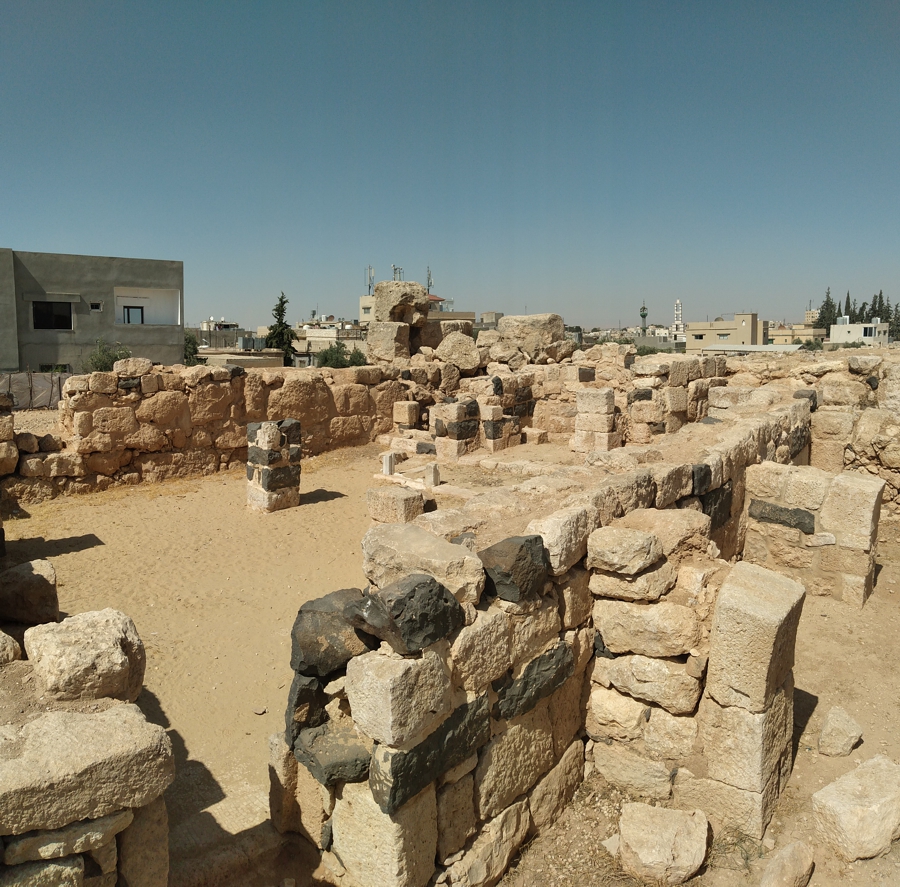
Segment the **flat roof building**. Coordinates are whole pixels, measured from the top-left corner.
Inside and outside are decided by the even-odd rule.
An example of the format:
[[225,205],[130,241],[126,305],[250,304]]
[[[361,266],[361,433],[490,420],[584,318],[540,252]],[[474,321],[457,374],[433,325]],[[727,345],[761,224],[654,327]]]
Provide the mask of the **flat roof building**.
[[886,346],[889,342],[889,324],[878,322],[878,318],[868,323],[842,323],[831,325],[829,339],[831,344],[842,344],[859,342],[866,345],[877,346]]
[[685,324],[686,352],[691,353],[715,347],[722,344],[733,345],[766,345],[768,336],[768,322],[760,321],[756,313],[734,314],[733,320],[725,320],[720,317],[711,322],[689,322]]
[[183,301],[183,262],[173,261],[40,253],[0,249],[0,370],[9,372],[66,370],[78,373],[100,337],[110,344],[119,343],[130,350],[133,356],[167,364],[182,362],[184,351]]

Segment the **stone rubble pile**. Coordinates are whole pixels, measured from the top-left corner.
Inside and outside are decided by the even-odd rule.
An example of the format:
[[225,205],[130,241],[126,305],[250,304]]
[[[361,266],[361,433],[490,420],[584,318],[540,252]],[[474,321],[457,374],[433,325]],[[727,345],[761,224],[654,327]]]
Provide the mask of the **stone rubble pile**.
[[285,419],[279,422],[250,423],[247,428],[247,477],[248,481],[247,502],[251,508],[267,513],[297,506],[300,502],[300,491],[302,444],[301,425],[297,419]]

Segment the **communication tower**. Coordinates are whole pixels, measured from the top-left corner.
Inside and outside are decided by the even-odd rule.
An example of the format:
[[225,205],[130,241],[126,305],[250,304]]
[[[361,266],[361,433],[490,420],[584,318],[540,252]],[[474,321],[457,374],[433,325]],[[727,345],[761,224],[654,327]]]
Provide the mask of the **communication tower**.
[[373,294],[374,282],[374,269],[372,265],[368,265],[365,270],[367,291],[370,296]]
[[639,312],[641,319],[641,333],[642,337],[646,337],[646,332],[647,328],[646,323],[646,319],[648,315],[648,311],[645,304],[645,301],[642,301],[642,306]]
[[391,266],[393,274],[393,281],[403,281],[403,268],[392,264]]
[[427,266],[427,277],[426,288],[429,295],[431,294],[431,289],[433,285],[433,280],[432,275],[430,271],[430,266]]

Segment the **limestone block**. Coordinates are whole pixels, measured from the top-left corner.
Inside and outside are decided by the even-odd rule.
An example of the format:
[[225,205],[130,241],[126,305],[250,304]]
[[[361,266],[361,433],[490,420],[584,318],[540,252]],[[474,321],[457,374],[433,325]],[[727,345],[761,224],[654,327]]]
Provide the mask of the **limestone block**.
[[254,510],[266,513],[270,513],[281,510],[296,507],[300,504],[300,494],[297,488],[286,488],[273,491],[266,491],[252,484],[248,484],[247,493],[247,505]]
[[368,648],[351,624],[345,613],[346,606],[361,601],[363,595],[359,589],[343,589],[302,604],[300,608],[291,631],[292,647],[290,667],[298,673],[319,677],[323,677],[343,666],[353,657],[366,652]]
[[557,764],[535,785],[529,796],[529,805],[533,827],[536,832],[541,832],[557,821],[574,795],[584,776],[584,743],[576,738],[566,750]]
[[803,586],[789,578],[749,563],[739,562],[733,567],[719,591],[710,639],[710,655],[707,677],[707,692],[721,705],[742,707],[752,712],[766,711],[793,668],[795,641],[804,598]]
[[831,374],[822,382],[820,391],[823,405],[838,405],[857,406],[865,403],[869,392],[868,387],[861,382],[839,376],[835,374]]
[[100,818],[75,822],[61,829],[32,831],[5,839],[4,864],[10,866],[32,861],[55,859],[95,849],[113,840],[116,835],[131,824],[133,817],[132,810],[126,810]]
[[530,826],[530,816],[528,802],[524,799],[509,807],[487,824],[460,860],[456,862],[446,870],[447,882],[454,887],[485,887],[496,884],[506,870],[513,856],[527,836]]
[[65,452],[65,453],[48,453],[44,460],[44,470],[46,475],[52,477],[82,477],[86,475],[87,471],[81,454]]
[[503,339],[514,344],[532,357],[536,356],[552,345],[565,339],[564,321],[560,315],[551,313],[515,316],[507,314],[499,319],[497,328]]
[[451,710],[449,669],[444,657],[433,649],[426,649],[420,659],[403,658],[374,651],[351,659],[347,666],[346,692],[355,724],[367,735],[378,742],[396,748],[406,746],[428,732]]
[[398,401],[393,404],[393,420],[395,424],[400,424],[409,426],[413,426],[417,425],[419,416],[419,404],[415,401]]
[[645,745],[650,752],[666,759],[674,759],[685,758],[692,753],[698,733],[697,719],[689,716],[675,716],[660,708],[652,708],[647,719],[642,722],[642,734]]
[[892,842],[900,836],[900,767],[884,755],[877,755],[811,796],[817,838],[848,861],[874,857],[887,852]]
[[35,673],[48,693],[58,699],[115,698],[133,702],[141,692],[146,662],[144,647],[131,618],[115,610],[108,608],[102,611],[77,614],[58,623],[49,623],[28,629],[23,637],[27,656],[33,663]]
[[374,286],[373,317],[376,322],[397,322],[420,328],[427,322],[430,304],[426,288],[417,283],[409,281],[381,281]]
[[612,686],[638,699],[656,703],[673,714],[689,714],[695,710],[702,686],[699,680],[688,673],[684,665],[676,661],[650,658],[638,655],[623,655],[612,659],[598,658],[595,663],[592,679],[604,686]]
[[9,757],[0,758],[0,834],[19,834],[36,828],[57,829],[77,820],[94,819],[127,808],[141,807],[158,797],[174,778],[174,765],[170,740],[162,728],[148,723],[136,705],[122,704],[98,713],[86,714],[62,711],[48,712],[18,729]]
[[591,690],[585,728],[588,735],[595,741],[610,739],[619,740],[633,740],[640,737],[650,709],[647,704],[621,693],[614,689],[594,685]]
[[615,391],[611,388],[583,388],[576,391],[576,405],[579,414],[613,414],[615,407]]
[[810,465],[832,474],[837,474],[843,471],[845,463],[845,453],[846,445],[844,441],[827,439],[819,440],[814,439],[810,449]]
[[625,527],[652,533],[659,538],[664,556],[677,564],[686,557],[699,552],[705,553],[709,542],[711,522],[708,515],[689,509],[669,509],[659,510],[642,506],[629,511],[615,523],[617,527]]
[[470,336],[458,331],[454,331],[445,336],[435,350],[435,356],[443,362],[456,366],[463,375],[473,374],[481,364],[481,358],[474,339]]
[[102,407],[93,412],[93,430],[101,432],[126,434],[137,430],[138,423],[135,417],[135,411],[130,407]]
[[144,358],[132,358],[115,361],[112,371],[120,377],[132,378],[144,375],[152,371],[152,361]]
[[557,604],[550,598],[541,599],[539,608],[520,615],[511,614],[509,618],[511,631],[510,638],[510,651],[513,664],[525,662],[537,655],[562,629]]
[[601,741],[594,744],[592,755],[595,767],[606,780],[633,795],[658,800],[665,800],[671,796],[672,786],[672,773],[666,764],[650,760],[618,744],[607,745]]
[[593,608],[594,624],[601,634],[607,648],[615,654],[630,652],[652,657],[679,656],[698,646],[701,638],[701,625],[693,610],[685,606],[664,602],[649,604],[638,604],[615,600],[597,600]]
[[22,659],[22,651],[18,642],[10,635],[0,630],[0,666],[8,664],[10,662]]
[[[103,875],[112,877],[107,877],[107,882],[110,887],[114,887],[117,879],[117,869],[118,859],[117,844],[115,840],[110,840],[109,842],[97,848],[92,849],[88,854],[93,861],[99,866]],[[86,879],[86,883],[87,887],[91,887],[91,883],[90,879]],[[100,883],[103,887],[107,887],[101,879]],[[94,875],[90,878],[96,878],[99,876]]]
[[0,414],[0,442],[6,442],[14,440],[14,418],[12,414]]
[[17,445],[12,441],[0,442],[0,476],[15,473],[19,458],[19,451]]
[[481,691],[511,668],[510,627],[508,615],[496,608],[478,611],[474,622],[460,630],[451,647],[451,656],[454,681],[467,690]]
[[[811,510],[816,510],[822,505],[833,477],[828,472],[806,466],[798,466],[789,471],[784,491],[784,501],[786,505]],[[762,466],[751,466],[748,470],[748,476],[752,468],[757,468]]]
[[588,432],[604,434],[608,434],[616,430],[615,421],[615,417],[613,413],[579,413],[575,419],[575,432]]
[[[409,358],[409,335],[410,329],[407,324],[395,322],[371,322],[367,329],[366,343],[367,351],[367,359],[371,362],[379,361],[390,362],[397,358]],[[274,393],[270,398],[270,404],[274,396]]]
[[685,882],[698,871],[706,856],[708,821],[701,809],[688,812],[656,807],[641,803],[625,803],[619,821],[619,858],[623,869],[641,880],[659,885],[677,885]]
[[463,848],[466,842],[476,832],[476,821],[474,801],[474,779],[471,773],[465,775],[457,781],[440,789],[437,794],[437,822],[438,832],[437,859],[442,862]]
[[597,597],[629,601],[656,601],[675,584],[678,574],[674,565],[664,560],[641,573],[631,577],[613,573],[596,572],[590,577],[589,588],[593,595]]
[[373,520],[385,523],[409,523],[424,512],[424,500],[421,492],[403,487],[390,486],[373,488],[368,490],[366,496],[368,511]]
[[798,841],[784,846],[770,858],[763,872],[759,887],[804,887],[808,884],[814,868],[814,854],[808,845]]
[[378,587],[382,587],[411,573],[424,573],[432,576],[452,593],[460,603],[477,603],[484,588],[485,578],[481,561],[466,548],[448,542],[415,525],[386,524],[374,527],[368,531],[362,541],[364,558],[363,571],[369,580]]
[[542,594],[547,577],[548,562],[541,535],[510,537],[479,552],[478,556],[486,569],[486,591],[507,601],[515,602]]
[[151,423],[166,431],[180,430],[187,433],[192,427],[189,399],[182,391],[162,391],[150,397],[144,398],[136,408],[136,418],[142,423]]
[[688,463],[680,464],[654,463],[650,466],[656,485],[656,507],[660,509],[666,508],[685,496],[691,495],[693,491],[693,466]]
[[56,573],[51,563],[46,560],[37,560],[24,563],[0,573],[0,617],[4,621],[11,621],[34,625],[42,623],[55,622],[59,619],[59,608],[56,584]]
[[793,729],[793,684],[790,678],[786,686],[777,690],[769,707],[764,712],[754,713],[740,707],[722,707],[709,697],[704,697],[698,716],[700,735],[708,763],[708,777],[748,791],[762,792],[781,766],[786,754],[790,757],[790,747]]
[[665,411],[671,413],[683,413],[687,411],[688,407],[688,397],[686,387],[681,386],[677,387],[671,387],[671,381],[669,386],[662,391],[662,401]]
[[380,887],[425,887],[433,873],[438,837],[436,796],[434,786],[429,786],[393,814],[386,814],[377,806],[366,784],[346,784],[336,802],[333,817],[333,850],[356,883]]
[[621,527],[604,526],[593,531],[588,538],[586,567],[632,576],[646,569],[659,561],[662,556],[662,547],[659,539],[653,534]]
[[495,736],[482,751],[475,772],[475,786],[476,808],[481,819],[488,819],[502,812],[520,795],[528,791],[554,764],[552,733],[548,710],[544,704],[507,726],[506,731]]
[[553,737],[554,759],[559,759],[572,740],[584,728],[587,699],[587,691],[590,685],[585,679],[584,671],[574,673],[549,699],[549,711]]
[[762,793],[743,790],[712,779],[704,778],[689,778],[677,781],[674,787],[674,800],[676,808],[692,810],[698,808],[703,810],[715,831],[728,828],[733,829],[756,840],[761,840],[772,817],[779,794],[780,778],[774,778]]
[[590,617],[593,603],[593,599],[589,586],[590,573],[583,568],[575,566],[561,577],[563,581],[557,584],[557,589],[563,629],[573,629],[583,624]]
[[833,707],[828,712],[823,723],[818,742],[819,753],[828,756],[839,757],[848,756],[862,737],[863,730],[856,721],[841,707]]
[[885,481],[877,477],[847,472],[834,477],[819,513],[821,530],[834,533],[842,546],[870,552],[876,540],[882,495]]
[[658,401],[648,400],[636,401],[630,406],[630,416],[633,423],[640,423],[653,424],[661,422],[664,418],[664,412],[662,403]]
[[27,863],[12,869],[0,871],[0,887],[81,887],[85,883],[83,877],[84,861],[82,856],[75,856],[65,859]]
[[563,507],[542,519],[532,520],[525,532],[541,536],[549,558],[550,568],[553,575],[561,575],[577,563],[586,555],[588,538],[598,525],[599,517],[597,510],[589,505]]
[[344,614],[357,629],[386,641],[400,655],[414,654],[452,634],[465,624],[466,618],[463,608],[447,589],[431,576],[424,574],[411,574],[365,596],[345,606]]
[[315,778],[305,766],[298,765],[296,769],[295,805],[299,810],[299,832],[305,834],[314,845],[322,848],[323,840],[323,828],[333,812],[335,800],[334,789],[324,785]]
[[300,831],[300,811],[296,799],[298,763],[292,752],[291,747],[285,740],[285,734],[280,732],[270,735],[268,740],[269,752],[269,809],[271,822],[279,833]]

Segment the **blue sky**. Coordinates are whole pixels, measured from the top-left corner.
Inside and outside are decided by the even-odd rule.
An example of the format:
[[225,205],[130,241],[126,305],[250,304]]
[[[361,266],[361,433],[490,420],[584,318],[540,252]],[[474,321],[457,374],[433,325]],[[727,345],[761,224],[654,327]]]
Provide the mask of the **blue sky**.
[[831,292],[867,300],[880,288],[896,302],[900,290],[900,4],[860,2],[473,2],[49,2],[4,0],[0,33],[0,245],[25,250],[183,259],[186,321],[221,315],[251,327],[268,322],[279,291],[288,295],[290,321],[313,309],[356,318],[367,264],[384,280],[401,264],[407,279],[423,281],[430,265],[437,294],[454,299],[459,310],[558,311],[569,322],[592,326],[636,323],[644,299],[652,322],[670,323],[674,299],[683,299],[686,321],[743,309],[790,321]]

